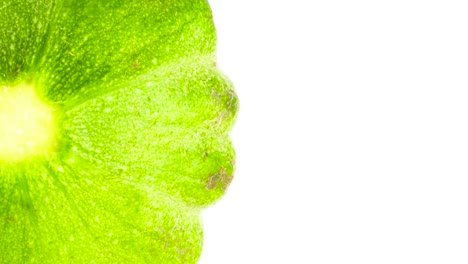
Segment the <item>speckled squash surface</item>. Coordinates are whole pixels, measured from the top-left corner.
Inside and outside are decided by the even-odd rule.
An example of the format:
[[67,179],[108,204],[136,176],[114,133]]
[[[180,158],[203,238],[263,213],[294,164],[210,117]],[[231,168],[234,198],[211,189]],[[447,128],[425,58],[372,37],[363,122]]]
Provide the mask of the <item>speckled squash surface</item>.
[[41,264],[56,263],[196,263],[201,253],[203,236],[200,212],[223,195],[233,176],[235,155],[229,136],[238,108],[238,101],[231,83],[216,67],[215,54],[216,37],[208,2],[200,0],[143,0],[139,1],[107,0],[0,0],[0,264],[35,263]]

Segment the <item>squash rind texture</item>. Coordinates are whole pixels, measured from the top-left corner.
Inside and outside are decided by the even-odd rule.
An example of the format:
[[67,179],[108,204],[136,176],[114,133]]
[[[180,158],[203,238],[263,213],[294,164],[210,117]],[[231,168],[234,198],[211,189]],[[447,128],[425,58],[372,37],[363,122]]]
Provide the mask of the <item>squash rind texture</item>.
[[12,89],[25,83],[32,85],[42,101],[53,108],[56,119],[55,137],[57,145],[50,151],[20,161],[0,160],[0,263],[197,263],[204,240],[200,212],[223,196],[232,179],[235,168],[235,154],[229,135],[238,113],[239,103],[231,82],[216,66],[216,35],[208,2],[200,0],[145,0],[141,1],[97,0],[8,0],[0,2],[0,89]]

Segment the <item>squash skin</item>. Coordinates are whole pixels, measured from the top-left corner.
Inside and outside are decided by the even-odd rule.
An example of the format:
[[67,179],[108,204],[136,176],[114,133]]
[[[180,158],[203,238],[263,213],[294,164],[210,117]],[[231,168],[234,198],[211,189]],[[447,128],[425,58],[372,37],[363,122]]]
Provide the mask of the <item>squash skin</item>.
[[0,160],[0,263],[196,263],[202,251],[203,235],[200,212],[223,196],[232,179],[235,168],[235,154],[229,135],[238,113],[239,103],[231,82],[215,65],[216,37],[210,9],[206,1],[195,0],[165,1],[55,1],[49,0],[25,1],[9,0],[0,7],[0,33],[0,86],[12,89],[26,83],[34,87],[42,101],[55,109],[56,127],[53,131],[57,144],[52,150],[18,161]]

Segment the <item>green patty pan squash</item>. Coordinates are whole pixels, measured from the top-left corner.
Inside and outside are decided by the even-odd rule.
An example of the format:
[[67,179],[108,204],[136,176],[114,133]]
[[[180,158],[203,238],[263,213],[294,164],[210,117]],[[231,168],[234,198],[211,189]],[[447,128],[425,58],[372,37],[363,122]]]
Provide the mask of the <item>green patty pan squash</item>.
[[14,264],[83,263],[197,263],[202,249],[203,234],[200,214],[203,209],[212,204],[224,194],[233,177],[235,155],[229,135],[238,111],[238,100],[230,82],[218,69],[215,62],[216,35],[209,4],[203,0],[0,0],[0,263]]

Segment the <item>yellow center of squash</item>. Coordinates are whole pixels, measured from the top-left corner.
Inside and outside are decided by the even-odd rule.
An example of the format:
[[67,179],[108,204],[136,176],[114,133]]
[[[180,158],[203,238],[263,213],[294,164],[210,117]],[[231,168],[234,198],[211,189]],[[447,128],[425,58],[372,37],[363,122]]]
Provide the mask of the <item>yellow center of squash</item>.
[[43,102],[36,92],[33,86],[26,84],[22,84],[14,87],[4,86],[0,86],[0,160],[17,162],[46,153],[53,149],[55,145],[55,109]]

